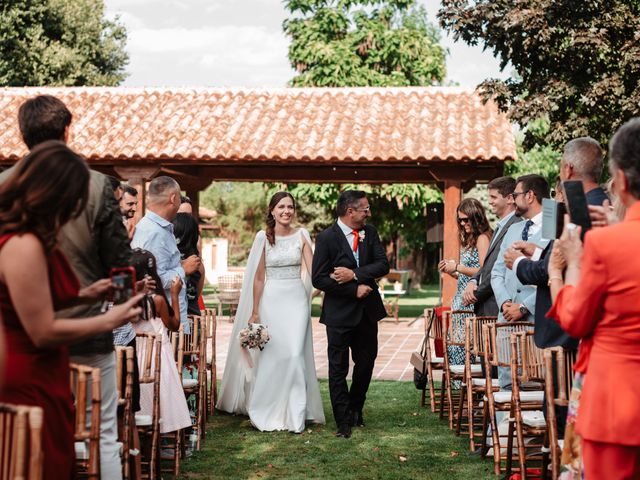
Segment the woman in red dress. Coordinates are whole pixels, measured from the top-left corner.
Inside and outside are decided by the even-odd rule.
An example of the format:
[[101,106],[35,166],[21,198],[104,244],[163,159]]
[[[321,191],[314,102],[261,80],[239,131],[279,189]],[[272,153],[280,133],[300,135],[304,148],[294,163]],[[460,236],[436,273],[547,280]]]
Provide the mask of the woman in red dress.
[[45,478],[66,479],[73,477],[74,452],[73,437],[73,409],[69,378],[69,359],[66,345],[117,327],[135,318],[141,311],[136,305],[142,294],[100,316],[84,319],[55,319],[54,311],[80,301],[96,301],[110,289],[110,281],[106,278],[80,291],[77,278],[63,255],[55,246],[59,228],[82,212],[87,202],[89,171],[83,159],[70,150],[63,142],[49,141],[38,145],[20,162],[14,172],[0,187],[0,308],[7,349],[7,358],[3,373],[4,383],[0,390],[0,402],[41,406],[44,411],[43,439],[44,461],[43,470]]

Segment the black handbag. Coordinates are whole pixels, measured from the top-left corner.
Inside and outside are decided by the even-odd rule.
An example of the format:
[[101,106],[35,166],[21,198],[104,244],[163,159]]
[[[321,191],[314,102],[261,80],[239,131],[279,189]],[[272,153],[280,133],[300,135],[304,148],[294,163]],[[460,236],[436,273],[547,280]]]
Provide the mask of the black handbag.
[[428,373],[426,363],[427,359],[425,358],[426,352],[426,342],[430,340],[428,338],[425,334],[419,353],[418,351],[413,352],[411,356],[410,362],[414,368],[414,379],[413,379],[416,389],[421,390],[425,390],[427,385],[428,377]]

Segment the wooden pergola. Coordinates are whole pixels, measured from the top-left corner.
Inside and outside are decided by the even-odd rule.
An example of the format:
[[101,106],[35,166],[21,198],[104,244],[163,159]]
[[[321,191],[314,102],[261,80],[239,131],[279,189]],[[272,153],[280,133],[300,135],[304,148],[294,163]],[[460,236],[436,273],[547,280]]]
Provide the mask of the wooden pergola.
[[[85,156],[91,167],[140,186],[159,174],[173,175],[198,207],[198,193],[214,181],[253,181],[363,183],[420,183],[436,185],[444,192],[444,258],[458,258],[456,212],[463,191],[502,174],[504,161],[516,159],[516,148],[511,124],[492,102],[484,103],[474,91],[447,87],[305,89],[183,89],[99,87],[0,88],[0,167],[14,163],[27,152],[18,131],[17,114],[19,106],[27,99],[40,94],[54,95],[64,101],[74,115],[69,145]],[[455,281],[448,277],[444,281],[443,302],[448,303],[455,292]]]

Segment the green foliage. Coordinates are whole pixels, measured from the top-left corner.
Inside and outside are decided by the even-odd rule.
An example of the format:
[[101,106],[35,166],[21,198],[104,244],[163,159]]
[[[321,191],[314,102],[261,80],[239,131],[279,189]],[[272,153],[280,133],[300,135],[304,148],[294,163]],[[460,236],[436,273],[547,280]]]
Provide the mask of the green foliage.
[[128,61],[128,56],[125,51],[126,31],[118,21],[109,21],[104,18],[104,0],[3,0],[0,7],[0,86],[71,86],[94,85],[112,86],[121,83],[125,77],[124,68]]
[[[509,175],[515,178],[522,175],[529,174],[539,174],[545,177],[553,189],[556,179],[559,173],[559,167],[561,156],[561,152],[557,149],[549,145],[545,145],[537,144],[528,150],[525,150],[523,143],[523,138],[525,134],[521,133],[516,138],[518,160],[505,163],[505,175]],[[534,121],[529,126],[527,130],[537,137],[543,136],[547,134],[549,129],[549,124],[545,121]]]
[[265,227],[264,221],[268,202],[270,195],[268,187],[264,183],[252,182],[213,182],[201,195],[200,200],[203,206],[216,210],[216,225],[220,230],[220,235],[228,239],[229,243],[229,265],[240,265],[245,262],[256,233]]
[[461,39],[471,45],[481,44],[500,58],[502,69],[510,65],[518,76],[505,81],[487,80],[479,86],[486,97],[493,97],[514,122],[524,126],[537,119],[548,119],[551,127],[545,132],[527,130],[523,145],[528,149],[539,143],[558,147],[574,137],[590,135],[605,145],[616,129],[624,122],[637,114],[640,97],[640,2],[636,0],[538,0],[534,2],[517,0],[442,0],[442,7],[438,15],[441,26],[450,31],[456,40]]
[[442,202],[442,194],[435,188],[419,184],[367,185],[307,184],[268,184],[256,182],[215,182],[201,194],[200,200],[202,205],[217,212],[216,225],[220,230],[219,234],[229,240],[230,250],[229,261],[231,265],[240,265],[244,263],[256,232],[266,227],[264,222],[268,200],[278,190],[287,190],[296,198],[297,208],[297,222],[309,230],[312,237],[329,226],[335,219],[335,208],[339,194],[343,189],[352,188],[366,190],[373,214],[371,222],[377,226],[383,242],[395,245],[401,232],[405,246],[405,251],[396,253],[408,254],[409,250],[426,248],[427,213],[427,204]]
[[[366,190],[372,210],[372,222],[376,225],[383,242],[394,244],[393,252],[394,258],[400,254],[407,255],[410,250],[426,248],[427,214],[427,205],[431,203],[442,202],[442,193],[432,187],[420,184],[347,185],[325,184],[298,184],[289,186],[289,190],[301,202],[318,204],[324,208],[327,225],[336,218],[334,211],[340,191],[351,188]],[[394,249],[401,233],[407,248],[402,252],[398,252]]]
[[290,82],[294,86],[349,87],[358,86],[413,86],[439,84],[445,76],[445,49],[439,45],[439,34],[436,28],[427,21],[426,9],[415,5],[415,0],[285,0],[285,5],[292,16],[283,23],[284,32],[291,38],[289,57],[292,66],[299,74]]

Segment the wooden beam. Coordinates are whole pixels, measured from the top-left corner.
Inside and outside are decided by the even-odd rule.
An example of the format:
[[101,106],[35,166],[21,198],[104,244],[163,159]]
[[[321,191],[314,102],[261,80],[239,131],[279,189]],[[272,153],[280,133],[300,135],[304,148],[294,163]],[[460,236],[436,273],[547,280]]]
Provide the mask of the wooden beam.
[[[327,182],[336,183],[369,183],[373,184],[388,183],[435,183],[436,179],[430,165],[353,165],[349,166],[339,165],[290,165],[286,164],[268,165],[254,163],[253,165],[240,164],[236,165],[216,165],[199,167],[197,177],[199,182],[209,183],[213,181],[255,181],[321,183]],[[466,168],[450,168],[444,171],[450,178],[457,178],[461,181],[489,180],[499,175],[503,169],[493,164],[484,164]],[[180,174],[180,167],[172,167],[175,173]],[[190,180],[189,176],[185,176],[185,180]],[[437,174],[444,173],[440,169]]]
[[[459,247],[457,217],[457,208],[461,199],[461,182],[457,180],[445,180],[444,199],[444,238],[443,255],[444,259],[455,259],[458,263],[459,259]],[[450,306],[457,288],[456,280],[447,274],[443,274],[442,306]]]
[[160,172],[161,166],[159,165],[130,165],[126,166],[116,165],[113,168],[118,175],[123,179],[128,180],[132,178],[137,179],[141,179],[148,181],[152,179]]

